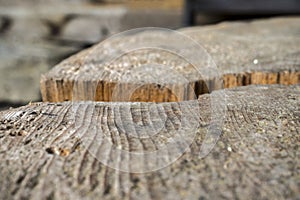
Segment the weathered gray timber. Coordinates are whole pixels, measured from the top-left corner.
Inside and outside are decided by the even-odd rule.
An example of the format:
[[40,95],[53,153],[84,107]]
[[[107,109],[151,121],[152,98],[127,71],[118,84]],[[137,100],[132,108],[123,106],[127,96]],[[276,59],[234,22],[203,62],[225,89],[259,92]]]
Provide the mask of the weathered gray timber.
[[[88,127],[89,121],[78,126],[74,126],[72,104],[68,102],[62,103],[36,103],[15,109],[0,112],[0,199],[173,199],[297,199],[300,194],[300,158],[300,137],[300,85],[291,86],[267,85],[265,86],[248,86],[225,90],[227,100],[226,105],[227,111],[222,129],[223,133],[216,145],[209,155],[201,160],[198,156],[210,115],[209,102],[210,96],[223,91],[216,91],[211,94],[207,94],[199,96],[199,104],[201,112],[201,123],[194,142],[181,158],[171,165],[158,171],[142,174],[120,172],[105,166],[92,156],[88,152],[76,137],[72,137],[72,131],[79,132]],[[100,102],[93,112],[83,108],[78,110],[78,115],[85,116],[87,120],[92,119],[90,115],[99,117],[102,129],[123,149],[136,150],[147,150],[155,145],[149,141],[135,140],[125,137],[115,125],[113,102]],[[166,115],[176,116],[180,110],[178,102],[157,104],[164,106]],[[128,103],[122,105],[132,108],[132,117],[147,107],[150,103]],[[135,123],[142,121],[145,115],[135,117]],[[176,123],[176,117],[171,118],[171,123]]]
[[[299,53],[300,39],[299,35],[300,29],[300,17],[277,18],[244,23],[223,23],[216,25],[204,27],[195,27],[179,30],[182,33],[198,42],[212,57],[218,68],[219,78],[223,79],[224,87],[228,88],[253,84],[296,84],[300,82],[300,68]],[[87,50],[81,52],[63,61],[42,77],[41,82],[41,90],[44,101],[58,102],[72,99],[74,85],[80,85],[77,87],[95,87],[93,99],[100,101],[111,101],[115,85],[122,81],[122,74],[133,73],[134,69],[146,64],[155,65],[164,65],[181,74],[189,81],[188,85],[195,91],[196,95],[206,93],[210,90],[219,89],[220,84],[216,84],[213,76],[208,80],[211,84],[204,83],[204,79],[186,59],[166,51],[154,49],[148,49],[132,52],[125,52],[124,45],[131,45],[140,44],[145,41],[160,42],[162,50],[170,44],[182,44],[182,51],[187,51],[194,48],[186,44],[186,40],[172,41],[170,34],[152,33],[141,33],[112,39],[104,44],[97,45]],[[152,70],[154,75],[161,74],[157,79],[161,79],[170,84],[169,90],[164,87],[157,87],[156,82],[136,91],[131,100],[136,101],[154,101],[158,102],[186,100],[191,98],[182,98],[173,94],[172,90],[184,84],[182,80],[174,82],[174,78],[162,72]],[[146,82],[143,76],[136,76],[134,80],[123,84],[125,89],[134,82]],[[198,59],[201,67],[206,65],[206,58],[200,58],[196,51],[193,56]],[[113,62],[104,60],[110,56],[125,53]],[[86,91],[78,91],[83,100],[92,95]],[[181,93],[187,92],[182,89]]]

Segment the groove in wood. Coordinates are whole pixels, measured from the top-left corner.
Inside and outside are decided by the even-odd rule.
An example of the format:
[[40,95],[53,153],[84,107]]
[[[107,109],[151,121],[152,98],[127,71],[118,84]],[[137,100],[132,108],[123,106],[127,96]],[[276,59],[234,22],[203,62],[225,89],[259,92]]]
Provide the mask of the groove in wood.
[[[226,106],[227,111],[222,128],[223,133],[218,142],[208,156],[203,159],[199,159],[199,152],[205,138],[205,133],[210,124],[211,108],[211,95],[217,96],[221,91],[216,91],[210,94],[202,95],[199,100],[201,114],[200,125],[193,142],[187,151],[176,162],[165,168],[145,174],[127,173],[112,169],[104,165],[87,151],[87,146],[81,142],[75,133],[86,134],[92,122],[98,122],[101,129],[116,147],[130,151],[153,151],[165,142],[158,137],[138,138],[132,137],[133,131],[139,131],[128,125],[135,123],[154,124],[156,120],[168,114],[167,131],[163,133],[168,137],[177,126],[183,109],[176,103],[124,103],[102,102],[92,105],[81,105],[74,110],[72,103],[39,103],[1,112],[0,117],[1,124],[0,129],[0,199],[42,199],[46,198],[57,199],[100,199],[202,199],[217,199],[222,198],[233,199],[295,199],[299,194],[298,184],[299,180],[297,176],[299,163],[299,129],[300,131],[299,108],[300,90],[299,85],[292,86],[266,85],[241,87],[224,91],[227,97]],[[97,155],[106,155],[106,161],[115,162],[119,166],[135,164],[131,157],[111,157],[114,153],[97,139],[90,141],[89,147]],[[155,118],[150,118],[149,108],[152,104],[156,106],[158,111]],[[139,162],[147,167],[155,163],[149,163],[146,159]],[[115,125],[124,120],[123,128]],[[74,112],[79,115],[74,125]]]

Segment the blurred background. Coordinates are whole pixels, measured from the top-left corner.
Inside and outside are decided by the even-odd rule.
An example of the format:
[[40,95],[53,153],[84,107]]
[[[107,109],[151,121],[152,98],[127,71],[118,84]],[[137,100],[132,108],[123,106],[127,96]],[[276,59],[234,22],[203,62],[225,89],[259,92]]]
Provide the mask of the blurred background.
[[56,64],[65,58],[106,38],[113,34],[133,28],[150,26],[174,29],[186,26],[213,24],[221,21],[262,18],[279,15],[294,15],[300,13],[300,0],[294,0],[180,0],[0,0],[0,110],[26,104],[31,101],[41,101],[41,96],[39,90],[40,75],[48,71]]

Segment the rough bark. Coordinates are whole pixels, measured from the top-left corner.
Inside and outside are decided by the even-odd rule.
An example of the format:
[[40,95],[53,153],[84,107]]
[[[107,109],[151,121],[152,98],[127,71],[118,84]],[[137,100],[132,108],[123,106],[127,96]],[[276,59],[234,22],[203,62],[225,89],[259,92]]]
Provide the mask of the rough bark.
[[[249,23],[222,23],[218,25],[203,27],[196,27],[178,30],[199,43],[211,55],[217,66],[217,73],[207,78],[185,60],[179,56],[166,51],[150,49],[133,52],[127,52],[122,50],[125,41],[132,45],[141,43],[150,40],[161,41],[163,48],[171,43],[182,43],[183,49],[187,50],[192,47],[188,46],[182,41],[170,41],[170,34],[158,34],[153,37],[153,33],[141,33],[136,35],[113,39],[106,43],[104,48],[100,44],[71,57],[59,64],[41,78],[41,90],[44,101],[58,102],[72,99],[74,94],[73,86],[81,88],[94,88],[91,93],[86,89],[77,91],[80,99],[89,99],[101,101],[113,101],[112,92],[116,84],[120,84],[123,91],[128,90],[132,84],[144,83],[144,87],[138,89],[132,96],[131,101],[153,101],[157,102],[174,101],[193,99],[194,95],[186,95],[193,93],[199,95],[220,88],[220,80],[224,82],[224,87],[228,88],[253,84],[296,84],[300,82],[299,51],[300,40],[299,35],[299,18],[279,18],[257,21]],[[133,70],[144,64],[162,64],[183,75],[185,79],[178,80],[172,76],[168,77],[171,73],[163,73],[155,69],[150,72],[159,77],[155,81],[162,80],[166,83],[162,88],[158,82],[147,82],[144,75],[137,75],[128,81],[122,79],[124,73],[133,73]],[[111,62],[104,60],[110,56],[120,49],[126,54]],[[206,65],[206,57],[197,59],[202,62],[200,67]],[[194,57],[199,56],[196,52]]]
[[[104,132],[123,149],[138,150],[148,150],[153,148],[155,141],[133,140],[124,136],[115,124],[116,111],[112,108],[118,103],[108,102],[98,103],[94,110],[83,106],[76,111],[79,116],[84,116],[86,123],[75,125],[73,119],[74,110],[71,103],[37,103],[6,111],[0,113],[1,128],[0,135],[0,199],[7,199],[296,199],[300,194],[299,163],[300,91],[300,86],[274,86],[250,86],[218,91],[200,96],[199,103],[201,114],[201,122],[193,143],[183,156],[171,165],[158,171],[141,174],[121,172],[107,167],[94,158],[73,134],[88,129],[91,118],[99,121]],[[222,128],[222,134],[216,145],[207,157],[200,160],[198,156],[204,137],[204,133],[210,123],[211,110],[209,106],[211,97],[220,95],[223,91],[226,95],[226,114]],[[147,107],[152,103],[121,103],[126,108],[130,108],[131,112],[128,116],[128,120],[139,124],[147,115]],[[170,103],[154,104],[158,107],[162,106],[166,115],[170,116],[170,123],[176,126],[176,116],[182,111],[179,103]],[[94,140],[90,145],[96,144]],[[140,114],[144,111],[146,115]]]

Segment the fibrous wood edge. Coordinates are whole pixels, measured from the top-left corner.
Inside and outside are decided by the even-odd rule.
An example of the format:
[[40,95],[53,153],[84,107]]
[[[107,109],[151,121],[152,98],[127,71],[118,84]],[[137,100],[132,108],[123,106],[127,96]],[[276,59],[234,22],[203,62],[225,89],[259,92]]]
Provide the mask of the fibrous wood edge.
[[[231,88],[255,84],[259,85],[266,84],[264,85],[276,84],[291,85],[300,83],[300,72],[296,71],[288,71],[270,72],[256,71],[251,73],[247,72],[238,74],[225,74],[220,83],[220,80],[216,81],[212,80],[205,81],[201,80],[189,83],[188,86],[182,87],[180,93],[174,93],[173,90],[178,90],[181,85],[173,85],[170,87],[159,87],[159,84],[146,84],[136,90],[128,101],[149,102],[149,101],[160,102],[172,102],[195,99],[195,95],[197,96],[208,93],[223,87],[218,86],[222,83],[224,88]],[[95,85],[97,86],[94,91],[83,90],[79,98],[82,100],[107,101],[105,102],[113,101],[112,94],[117,83],[113,82],[99,81],[91,81],[87,80],[82,82],[65,79],[54,79],[43,76],[41,79],[41,90],[43,101],[54,102],[70,101],[73,100],[73,95],[78,92],[78,89],[75,93],[74,82],[76,82],[77,87],[86,87],[90,85]],[[131,87],[130,84],[121,84],[124,92],[125,90]],[[186,96],[184,95],[188,92],[190,95]]]
[[[300,102],[300,85],[288,86],[273,85],[271,86],[249,86],[225,90],[226,98],[226,114],[222,128],[222,135],[210,154],[202,160],[198,156],[204,137],[203,133],[209,123],[210,109],[210,96],[218,94],[222,91],[216,91],[211,94],[204,95],[199,98],[199,103],[202,113],[201,123],[195,139],[187,152],[173,164],[158,171],[142,174],[120,172],[105,166],[87,152],[77,139],[70,136],[74,128],[72,103],[38,103],[2,112],[0,116],[0,178],[0,199],[156,199],[296,199],[299,195],[299,168],[300,162],[299,158]],[[99,111],[91,114],[101,117],[104,132],[111,133],[112,140],[120,142],[121,148],[134,148],[141,149],[154,148],[152,143],[142,145],[142,141],[118,140],[123,136],[114,125],[112,103],[101,102]],[[178,111],[177,103],[163,103],[165,111],[169,115],[176,115]],[[122,103],[136,111],[145,109],[149,103]],[[78,114],[88,118],[89,110],[81,109]],[[135,117],[137,123],[144,118],[135,112],[130,115]],[[77,126],[76,132],[82,130],[87,125]]]
[[[130,66],[136,67],[145,64],[163,64],[184,75],[188,78],[174,83],[170,73],[160,73],[164,81],[171,83],[161,87],[158,80],[152,84],[146,84],[142,87],[137,89],[128,101],[150,101],[161,102],[180,101],[194,99],[194,95],[198,96],[222,88],[229,88],[254,84],[283,84],[288,85],[300,83],[299,50],[300,41],[299,32],[299,18],[276,18],[269,20],[260,20],[249,23],[223,23],[218,25],[203,27],[196,27],[178,30],[199,43],[199,52],[205,51],[209,54],[217,66],[218,75],[212,76],[208,79],[198,76],[199,72],[191,64],[179,57],[166,52],[152,50],[129,53],[110,64],[103,61],[106,57],[110,57],[110,50],[117,50],[126,42],[136,44],[155,36],[155,32],[151,33],[144,33],[108,41],[105,48],[99,48],[102,44],[83,51],[60,63],[41,78],[41,90],[43,101],[58,102],[74,99],[74,85],[83,88],[96,87],[92,92],[85,90],[77,90],[81,99],[90,99],[100,101],[114,101],[112,93],[118,83],[124,92],[134,84],[143,82],[143,76],[139,76],[128,83],[121,83],[120,74],[131,71]],[[168,41],[168,34],[157,34],[157,40]],[[187,79],[189,83],[181,83]],[[194,53],[196,57],[200,55]]]

